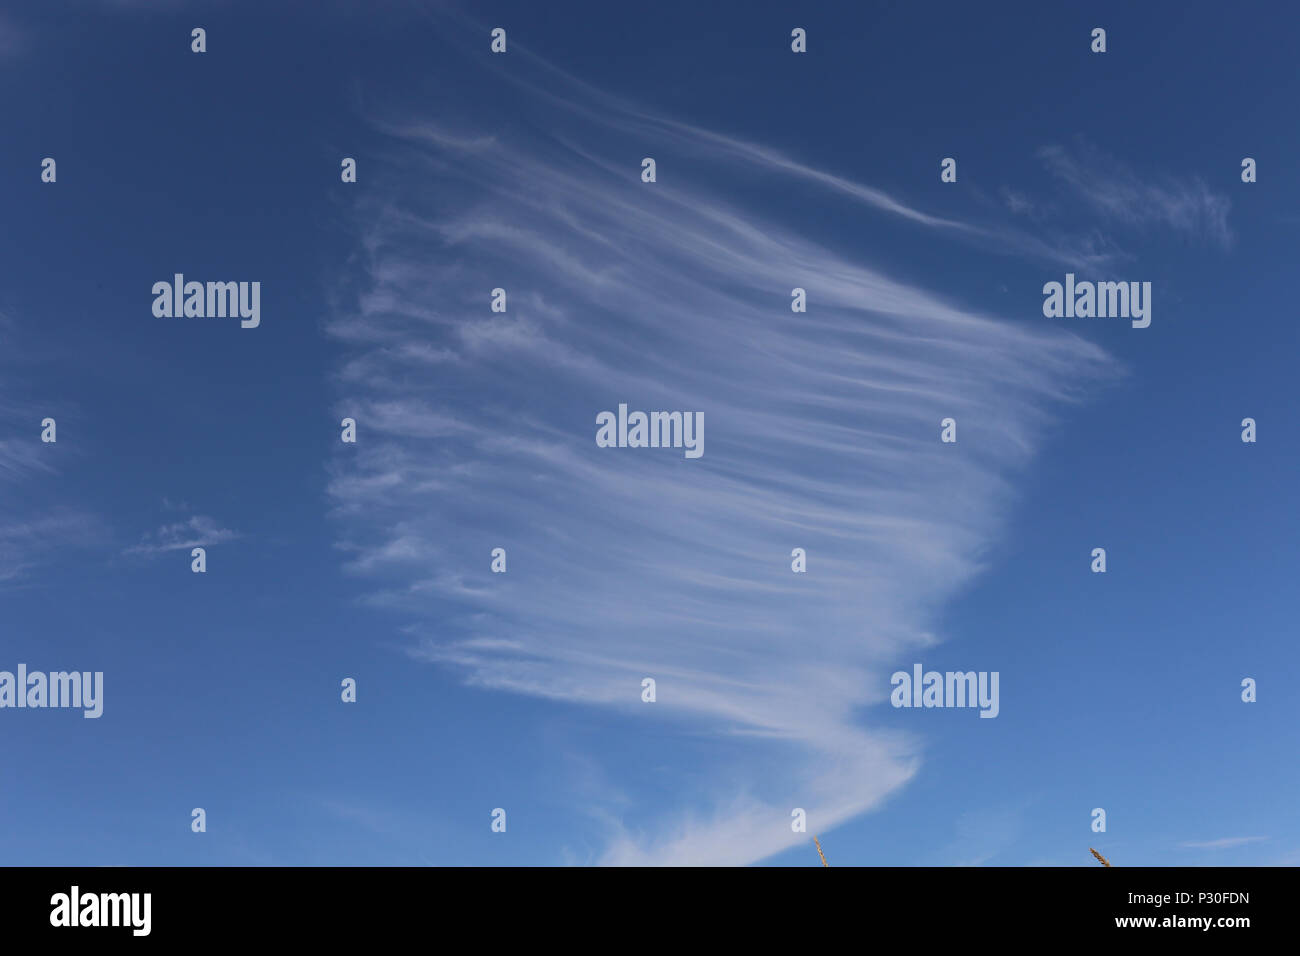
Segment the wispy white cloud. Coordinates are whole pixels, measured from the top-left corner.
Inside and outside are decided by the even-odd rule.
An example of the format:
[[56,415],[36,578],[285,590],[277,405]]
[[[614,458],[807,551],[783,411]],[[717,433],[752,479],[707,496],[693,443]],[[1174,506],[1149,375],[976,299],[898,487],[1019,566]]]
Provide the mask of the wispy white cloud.
[[[42,454],[43,444],[36,437],[28,439],[0,439],[0,481],[12,482],[41,473],[49,473],[54,471],[48,452]],[[33,427],[30,432],[34,436],[38,434],[38,430]],[[34,423],[41,419],[32,419]]]
[[1026,217],[1037,220],[1044,215],[1043,204],[1022,191],[1003,186],[998,192],[1007,209],[1014,215]]
[[1017,805],[968,811],[960,815],[954,823],[954,839],[942,852],[941,865],[981,866],[999,857],[1018,839],[1023,829],[1024,814],[1027,804],[1022,802]]
[[0,583],[13,582],[24,577],[30,571],[54,560],[61,554],[96,546],[103,541],[105,533],[101,523],[91,515],[74,509],[59,507],[47,513],[32,517],[0,516]]
[[15,353],[10,336],[14,322],[8,315],[0,312],[0,352],[5,366],[0,372],[0,428],[7,434],[0,438],[0,584],[23,587],[30,572],[57,560],[61,556],[103,544],[107,534],[101,522],[92,514],[59,501],[47,501],[37,490],[57,479],[59,471],[55,463],[77,453],[62,446],[41,441],[41,421],[52,412],[58,420],[66,420],[63,412],[43,407],[15,394],[13,369],[20,368],[24,356]]
[[[588,124],[628,135],[643,144],[654,143],[659,150],[688,152],[697,164],[713,159],[725,173],[738,167],[783,176],[788,182],[817,187],[873,210],[948,235],[982,251],[1063,265],[1073,268],[1105,266],[1115,260],[1117,254],[1093,232],[1078,235],[1062,230],[1030,231],[1008,222],[974,222],[929,212],[885,190],[809,164],[772,147],[649,111],[587,82],[533,52],[527,44],[512,41],[511,69],[501,72],[498,78],[513,85],[538,108],[579,117]],[[412,122],[408,119],[375,124],[396,135],[409,136],[431,147],[458,153],[482,153],[500,142],[497,135]],[[442,28],[456,21],[477,36],[486,26],[461,10],[442,8],[422,11]],[[569,148],[591,160],[578,140],[564,141]]]
[[209,546],[234,540],[241,536],[238,532],[220,527],[214,519],[201,515],[193,515],[187,520],[164,525],[152,532],[147,532],[140,543],[124,550],[125,554],[147,554]]
[[[769,219],[717,187],[692,182],[690,160],[725,150],[779,187],[795,177],[888,208],[874,192],[677,123],[673,173],[654,184],[639,183],[640,145],[664,129],[603,98],[600,109],[547,117],[554,136],[469,135],[416,117],[384,122],[398,163],[430,172],[430,188],[363,203],[365,284],[328,327],[345,348],[337,411],[357,418],[359,441],[334,459],[329,489],[350,569],[374,582],[370,600],[400,616],[416,658],[459,669],[471,685],[608,708],[635,719],[651,708],[710,740],[721,772],[682,812],[636,828],[611,810],[603,863],[749,863],[809,838],[789,828],[796,805],[822,831],[881,803],[918,769],[918,740],[873,728],[863,711],[888,699],[888,675],[908,653],[934,642],[934,617],[946,598],[977,574],[1011,498],[1010,475],[1026,462],[1056,403],[1071,402],[1116,369],[1100,348],[1051,326],[1010,322],[888,273],[847,248],[812,239],[818,222]],[[600,449],[594,443],[596,414],[625,401],[637,409],[704,411],[707,451],[695,462],[668,450]],[[938,236],[963,232],[947,222],[888,209]],[[489,551],[500,545],[510,556],[506,575],[489,573]],[[958,419],[959,444],[939,443],[940,419]],[[509,312],[488,312],[488,290],[507,288]],[[808,548],[808,574],[790,572],[791,548]],[[790,312],[792,287],[808,290],[809,312]],[[657,679],[658,702],[642,704],[640,681]]]
[[1192,841],[1179,843],[1178,846],[1184,848],[1207,849],[1227,849],[1254,843],[1266,841],[1270,838],[1263,836],[1248,836],[1242,837],[1221,838],[1214,840],[1199,842]]
[[1139,229],[1163,226],[1183,236],[1223,248],[1231,248],[1235,238],[1227,220],[1232,203],[1225,195],[1212,191],[1204,181],[1196,177],[1178,177],[1166,174],[1156,178],[1145,178],[1130,166],[1081,140],[1072,151],[1056,144],[1042,147],[1037,154],[1050,172],[1067,186],[1089,207],[1108,221]]

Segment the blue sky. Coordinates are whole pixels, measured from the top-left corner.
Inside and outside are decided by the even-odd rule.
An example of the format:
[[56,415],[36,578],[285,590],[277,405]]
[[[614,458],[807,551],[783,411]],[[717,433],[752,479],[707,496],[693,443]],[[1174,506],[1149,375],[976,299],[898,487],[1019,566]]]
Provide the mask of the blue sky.
[[[1300,145],[1286,106],[1296,101],[1295,14],[1269,5],[1009,5],[996,15],[954,4],[365,4],[63,3],[0,10],[5,222],[0,238],[0,669],[104,671],[104,716],[56,710],[0,710],[3,864],[508,864],[675,863],[815,865],[814,830],[833,865],[1089,865],[1093,845],[1119,865],[1296,864],[1300,669],[1289,608],[1298,554],[1294,291]],[[706,453],[596,447],[595,415],[618,406],[704,412]],[[151,286],[179,271],[192,279],[261,281],[261,323],[153,316]],[[890,707],[891,672],[925,668],[1000,672],[1000,713]],[[1044,317],[1042,286],[1065,276],[1152,283],[1152,322]],[[508,573],[489,573],[491,548],[507,548]],[[207,547],[207,573],[190,573],[192,545]],[[807,809],[809,833],[791,833],[790,808]],[[342,157],[357,158],[358,183],[339,182]],[[958,443],[938,441],[943,417],[958,420]],[[358,443],[339,441],[342,417],[358,420]],[[1092,548],[1107,548],[1107,574],[1089,572]],[[790,52],[791,28],[807,29],[808,53]],[[808,573],[790,572],[793,547],[808,549]],[[340,702],[341,678],[358,680],[358,702]],[[791,288],[807,289],[808,312],[790,312]],[[1258,160],[1259,182],[1240,182],[1244,156]],[[1258,680],[1258,702],[1240,701],[1241,678]],[[207,53],[189,52],[194,26],[207,29]],[[489,53],[489,30],[500,26],[509,52]],[[190,832],[191,808],[207,810],[207,833]],[[940,182],[939,160],[952,156],[959,181]],[[58,443],[39,441],[45,416],[57,419]],[[494,287],[507,289],[508,312],[488,310]],[[1095,26],[1107,29],[1108,52],[1089,52]],[[1258,442],[1240,441],[1242,418],[1258,421]],[[45,156],[57,159],[57,183],[39,181]],[[494,807],[508,811],[507,833],[490,832]],[[1107,809],[1107,832],[1090,831],[1092,808]],[[639,180],[644,156],[656,158],[657,182]]]

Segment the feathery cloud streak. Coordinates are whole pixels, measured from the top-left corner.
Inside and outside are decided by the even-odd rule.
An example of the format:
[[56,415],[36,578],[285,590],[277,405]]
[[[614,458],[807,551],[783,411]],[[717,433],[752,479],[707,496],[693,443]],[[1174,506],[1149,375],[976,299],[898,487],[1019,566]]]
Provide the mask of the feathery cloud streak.
[[[384,121],[401,178],[360,206],[362,284],[327,328],[344,348],[337,412],[357,418],[359,442],[334,458],[329,490],[349,568],[373,582],[372,599],[404,622],[416,658],[458,668],[473,685],[616,709],[635,719],[650,705],[678,716],[684,731],[710,734],[729,776],[716,780],[708,801],[635,831],[611,818],[603,863],[749,863],[807,838],[790,831],[790,808],[798,806],[823,830],[877,805],[917,770],[916,741],[871,729],[861,709],[888,699],[888,675],[909,652],[933,642],[933,613],[976,573],[1009,499],[1009,477],[1027,458],[1055,403],[1073,401],[1114,367],[1099,349],[1054,327],[1016,325],[965,307],[816,240],[817,223],[768,220],[717,182],[697,182],[691,160],[716,154],[718,139],[681,125],[657,184],[639,182],[639,162],[657,133],[633,111],[552,110],[547,94],[535,100],[551,131],[457,129],[415,117]],[[594,416],[625,401],[632,409],[704,411],[706,455],[693,461],[670,449],[598,449]],[[743,149],[729,158],[779,183],[810,172]],[[939,421],[957,418],[960,443],[940,444]],[[489,573],[491,548],[508,549],[509,573]],[[952,232],[947,221],[907,216],[908,227]],[[791,548],[808,549],[808,574],[790,572]],[[808,314],[790,312],[792,287],[808,289]],[[508,313],[488,311],[489,291],[507,289]],[[658,681],[658,703],[641,703],[640,680]]]

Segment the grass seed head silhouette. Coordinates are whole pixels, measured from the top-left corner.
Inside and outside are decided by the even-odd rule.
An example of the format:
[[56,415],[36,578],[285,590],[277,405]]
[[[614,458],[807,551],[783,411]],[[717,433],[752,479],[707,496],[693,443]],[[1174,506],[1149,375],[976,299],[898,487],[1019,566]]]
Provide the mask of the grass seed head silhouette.
[[819,842],[817,835],[814,835],[814,841],[823,866],[828,866],[827,862]]
[[1110,867],[1112,865],[1097,851],[1090,847],[1090,851],[1094,857],[1106,867]]

